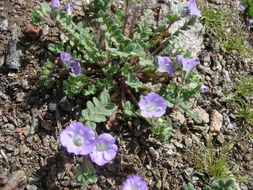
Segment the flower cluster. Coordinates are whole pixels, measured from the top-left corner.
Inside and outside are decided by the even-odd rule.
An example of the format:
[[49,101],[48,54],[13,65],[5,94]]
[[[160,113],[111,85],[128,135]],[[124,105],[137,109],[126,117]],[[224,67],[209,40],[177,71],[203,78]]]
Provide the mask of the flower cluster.
[[[171,75],[173,74],[174,70],[174,66],[172,62],[169,57],[163,56],[158,56],[158,71],[161,72],[165,72]],[[183,71],[187,72],[187,73],[191,72],[191,70],[199,64],[201,63],[197,61],[192,59],[185,58],[181,55],[176,56],[176,62],[183,64]]]
[[[68,3],[64,8],[64,9],[67,14],[67,15],[71,15],[73,7],[74,7],[74,4],[72,3]],[[56,10],[59,9],[60,9],[60,5],[59,0],[51,0],[51,5],[52,9]]]
[[132,176],[128,178],[127,178],[125,182],[124,183],[123,189],[121,190],[147,190],[147,183],[139,176]]
[[60,55],[60,57],[61,61],[65,64],[69,64],[70,69],[73,74],[77,75],[81,74],[82,70],[82,69],[80,64],[81,63],[71,57],[71,55],[65,52],[62,52]]
[[111,136],[112,135],[106,133],[102,134],[97,137],[96,136],[95,132],[89,127],[83,125],[82,123],[78,122],[71,122],[66,128],[66,129],[62,131],[60,135],[60,139],[62,146],[66,147],[66,148],[69,153],[73,153],[76,155],[89,155],[92,161],[98,165],[101,166],[105,165],[107,163],[113,159],[114,159],[117,153],[118,149],[117,145],[115,145],[115,138]]
[[196,0],[189,0],[189,6],[185,7],[183,7],[183,14],[188,15],[189,15],[189,14],[197,17],[198,18],[202,16],[200,11],[199,10],[195,1]]
[[[141,98],[138,104],[140,108],[141,112],[140,112],[143,117],[148,118],[153,118],[160,117],[164,115],[166,111],[168,102],[162,97],[156,93],[152,92],[147,95]],[[170,58],[165,56],[158,56],[158,71],[160,72],[164,72],[169,74],[172,75],[174,71],[174,66]],[[176,58],[177,62],[182,64],[183,66],[182,70],[186,72],[187,74],[190,73],[193,68],[197,66],[197,65],[201,63],[197,61],[192,59],[185,58],[181,55],[176,56]],[[205,93],[208,89],[205,85],[201,89],[201,93]]]

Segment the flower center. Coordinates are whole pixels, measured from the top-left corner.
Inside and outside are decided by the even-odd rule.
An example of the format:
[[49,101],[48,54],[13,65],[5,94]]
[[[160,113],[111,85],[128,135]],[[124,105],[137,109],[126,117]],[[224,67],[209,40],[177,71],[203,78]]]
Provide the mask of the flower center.
[[147,112],[151,112],[155,110],[156,108],[157,107],[155,102],[150,102],[152,103],[147,104],[145,108]]
[[134,183],[131,185],[131,190],[139,190],[139,185]]
[[96,151],[98,152],[102,152],[106,150],[106,145],[105,144],[101,144],[97,143],[96,146]]
[[73,139],[73,144],[76,146],[83,146],[84,142],[84,139],[80,136],[75,136]]

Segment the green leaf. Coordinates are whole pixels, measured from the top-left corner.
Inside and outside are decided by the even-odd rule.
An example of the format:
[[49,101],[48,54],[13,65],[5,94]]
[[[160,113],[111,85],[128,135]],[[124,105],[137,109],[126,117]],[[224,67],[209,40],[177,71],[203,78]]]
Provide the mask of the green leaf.
[[98,99],[95,97],[92,98],[93,102],[89,101],[87,103],[87,108],[83,110],[82,111],[80,119],[80,121],[86,124],[86,125],[95,129],[96,127],[96,123],[104,122],[106,121],[106,117],[111,116],[113,113],[117,108],[117,107],[114,103],[110,102],[109,103],[110,97],[110,96],[106,89],[101,94],[99,99]]
[[93,102],[96,107],[99,108],[99,104],[100,106],[99,101],[96,97],[95,97],[93,97]]
[[100,97],[103,104],[104,102],[104,104],[107,103],[109,101],[110,97],[106,90],[104,90],[101,95]]
[[87,108],[92,112],[90,113],[95,113],[96,110],[92,102],[90,101],[89,100],[86,104]]
[[153,131],[154,135],[155,133],[161,141],[165,141],[169,139],[172,129],[171,125],[169,123],[164,117],[160,117],[159,119],[151,119],[147,119],[147,121],[149,120],[149,123],[152,123],[153,127],[152,131]]
[[47,12],[50,12],[51,11],[51,7],[47,4],[49,3],[44,2],[40,4],[41,8]]
[[87,121],[85,124],[85,125],[90,127],[94,129],[95,131],[96,127],[96,123],[95,122]]

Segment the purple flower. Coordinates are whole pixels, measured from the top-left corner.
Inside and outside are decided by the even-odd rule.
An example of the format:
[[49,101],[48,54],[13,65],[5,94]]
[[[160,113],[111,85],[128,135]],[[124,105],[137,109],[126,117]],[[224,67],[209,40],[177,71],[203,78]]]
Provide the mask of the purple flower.
[[177,63],[178,62],[183,64],[183,70],[187,72],[188,73],[196,66],[201,63],[197,61],[192,59],[185,58],[181,55],[177,55],[179,56],[176,56]]
[[190,13],[190,8],[185,6],[183,8],[183,16],[189,15]]
[[162,56],[158,56],[158,67],[159,65],[158,70],[160,72],[165,72],[171,75],[172,75],[174,71],[174,67],[172,61],[168,58],[170,57]]
[[202,16],[200,11],[198,10],[197,5],[195,1],[196,0],[189,0],[189,5],[190,13],[188,14],[193,15],[195,15],[197,17],[201,17]]
[[134,175],[136,176],[132,176],[126,179],[126,181],[124,182],[123,189],[121,190],[147,190],[147,184],[140,176]]
[[72,3],[68,3],[64,8],[65,12],[66,10],[67,15],[71,15],[73,7],[74,7],[74,4]]
[[60,58],[63,63],[65,64],[71,62],[72,58],[71,55],[65,52],[61,52],[60,54]]
[[182,12],[182,16],[185,16],[190,14],[191,15],[195,15],[196,17],[200,17],[202,16],[200,12],[197,7],[195,0],[189,0],[189,8],[188,6],[184,6]]
[[51,7],[54,9],[59,9],[60,7],[60,5],[59,0],[51,0]]
[[207,86],[203,85],[201,87],[201,93],[206,93],[207,92],[209,88]]
[[253,19],[246,19],[246,23],[248,27],[249,26],[253,24]]
[[60,139],[62,146],[66,147],[68,152],[70,153],[74,153],[76,155],[86,155],[90,153],[91,153],[95,146],[96,142],[96,136],[94,131],[90,128],[86,126],[79,122],[72,122],[61,132],[60,137]]
[[110,134],[105,133],[100,135],[99,136],[97,140],[96,145],[92,152],[89,154],[91,158],[91,160],[97,164],[97,165],[102,166],[106,164],[113,159],[114,159],[117,153],[118,149],[117,145],[115,145],[115,138],[110,135]]
[[82,69],[79,62],[75,60],[73,60],[70,65],[71,72],[75,74],[75,75],[79,75],[82,71]]
[[160,117],[165,114],[167,106],[167,101],[162,97],[156,93],[152,92],[147,95],[141,98],[138,104],[140,108],[141,112],[140,112],[142,116],[147,118]]

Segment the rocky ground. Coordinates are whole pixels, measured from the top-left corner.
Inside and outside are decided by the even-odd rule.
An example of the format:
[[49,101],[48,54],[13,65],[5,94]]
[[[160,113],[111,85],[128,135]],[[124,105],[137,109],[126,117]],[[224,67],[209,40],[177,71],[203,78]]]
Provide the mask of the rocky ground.
[[[127,120],[117,117],[117,125],[111,128],[101,125],[101,131],[110,133],[116,137],[119,150],[117,157],[109,164],[103,167],[97,167],[98,178],[96,183],[87,187],[77,183],[73,180],[77,166],[81,163],[80,158],[71,156],[59,145],[59,133],[69,121],[76,119],[81,108],[85,106],[81,99],[73,101],[67,99],[58,87],[50,91],[46,91],[37,84],[38,73],[46,58],[52,56],[47,49],[48,43],[56,38],[57,33],[47,27],[43,28],[41,40],[31,40],[32,36],[26,35],[28,20],[33,8],[39,5],[39,1],[33,0],[28,1],[20,0],[5,0],[0,2],[0,96],[0,186],[2,190],[18,189],[35,190],[58,189],[86,189],[96,190],[119,189],[126,177],[137,174],[145,178],[149,185],[149,189],[163,189],[180,190],[186,183],[191,182],[201,189],[206,183],[205,179],[210,179],[207,171],[197,170],[196,166],[199,160],[204,160],[211,139],[215,148],[215,158],[217,152],[221,152],[230,143],[232,147],[228,154],[228,163],[233,163],[230,168],[242,190],[248,190],[253,189],[252,181],[253,175],[253,144],[247,136],[243,119],[239,118],[224,97],[224,92],[233,92],[238,76],[252,77],[253,71],[253,61],[243,59],[236,51],[222,52],[217,44],[217,40],[209,34],[203,34],[198,37],[199,41],[195,44],[198,57],[202,64],[198,66],[197,71],[202,77],[205,84],[210,88],[209,92],[203,95],[195,109],[200,113],[203,120],[203,124],[196,125],[192,120],[179,111],[175,110],[168,117],[172,124],[173,128],[171,139],[167,142],[163,143],[157,140],[148,127],[139,120]],[[241,8],[233,1],[227,1],[226,4],[229,9],[235,9],[237,13],[236,21],[244,22]],[[211,1],[216,6],[222,6],[222,1]],[[253,133],[253,126],[247,128],[248,133]],[[76,11],[80,11],[82,7],[78,7]],[[248,35],[252,35],[252,31],[248,31]]]

